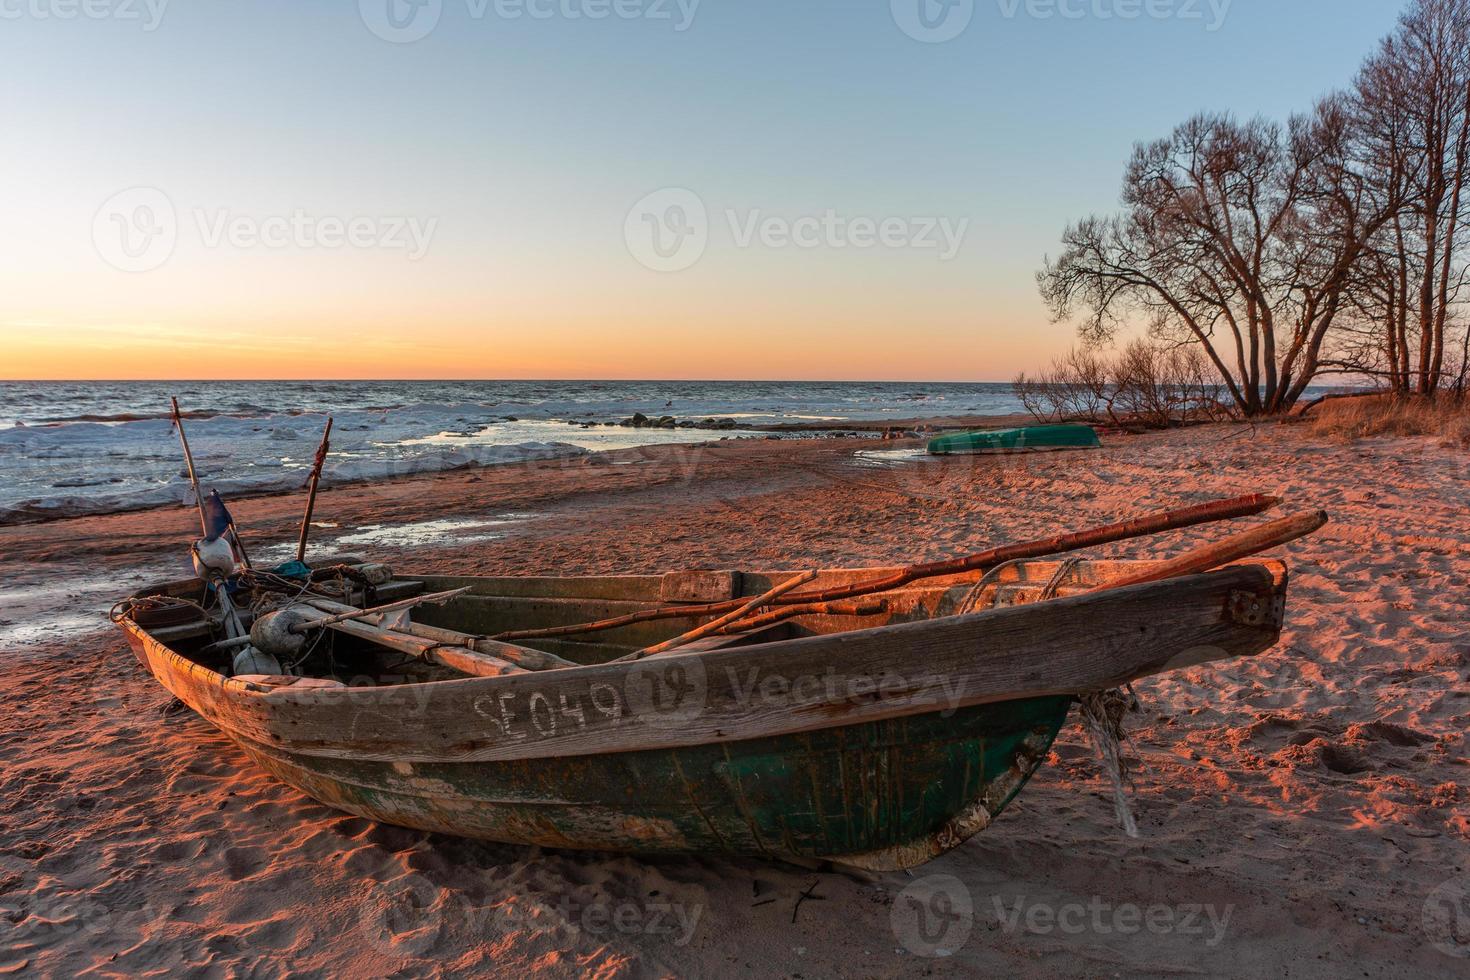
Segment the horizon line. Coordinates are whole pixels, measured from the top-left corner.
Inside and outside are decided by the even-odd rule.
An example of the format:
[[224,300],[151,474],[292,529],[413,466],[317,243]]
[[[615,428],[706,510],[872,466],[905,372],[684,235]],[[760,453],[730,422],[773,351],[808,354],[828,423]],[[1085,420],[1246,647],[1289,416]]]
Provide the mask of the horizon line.
[[405,378],[383,377],[237,378],[180,377],[176,378],[0,378],[0,384],[19,383],[42,384],[123,383],[146,384],[193,383],[272,384],[309,383],[404,383],[427,384],[454,383],[471,384],[514,383],[595,383],[662,384],[919,384],[1011,384],[1014,380],[839,378],[802,379],[780,378],[703,379],[699,378],[556,378],[548,377],[526,378]]

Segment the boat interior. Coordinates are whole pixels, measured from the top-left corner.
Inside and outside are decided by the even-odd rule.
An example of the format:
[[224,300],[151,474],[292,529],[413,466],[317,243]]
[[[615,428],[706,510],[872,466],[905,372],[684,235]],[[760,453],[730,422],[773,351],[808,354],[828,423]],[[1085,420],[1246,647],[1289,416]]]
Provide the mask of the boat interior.
[[[349,571],[363,565],[349,561],[317,572],[311,594],[363,609],[431,593],[466,589],[444,602],[419,604],[409,611],[412,623],[481,638],[583,624],[650,610],[759,597],[797,572],[680,571],[663,574],[591,577],[481,577],[394,575],[378,585],[367,585]],[[1153,562],[1070,559],[1065,561],[1030,560],[1006,564],[991,571],[923,580],[842,605],[832,612],[797,616],[731,634],[715,634],[680,648],[691,653],[889,626],[1042,601],[1086,592]],[[154,640],[193,663],[228,677],[232,652],[218,644],[225,636],[211,591],[200,578],[159,584],[139,591],[122,607],[123,614]],[[287,666],[291,674],[357,684],[406,684],[463,679],[462,672],[334,629],[317,630],[299,660]],[[555,655],[576,666],[603,664],[680,635],[710,620],[708,613],[638,622],[594,632],[554,636],[508,637],[517,645]],[[293,597],[277,580],[245,578],[230,596],[247,630],[256,614],[288,603]],[[815,591],[879,579],[899,571],[895,567],[824,571],[802,589]]]

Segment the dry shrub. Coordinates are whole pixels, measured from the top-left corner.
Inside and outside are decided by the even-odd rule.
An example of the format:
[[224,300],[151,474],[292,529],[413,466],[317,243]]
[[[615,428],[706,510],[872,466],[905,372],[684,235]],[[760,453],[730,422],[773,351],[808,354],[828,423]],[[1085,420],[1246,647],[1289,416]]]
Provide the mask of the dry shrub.
[[1460,398],[1445,396],[1434,398],[1415,396],[1394,396],[1383,394],[1323,402],[1315,411],[1310,431],[1316,436],[1342,442],[1381,436],[1437,436],[1444,445],[1470,449],[1470,402]]
[[1041,421],[1048,422],[1101,420],[1110,410],[1111,391],[1110,368],[1097,355],[1084,349],[1076,349],[1053,361],[1050,367],[1033,379],[1022,373],[1013,384],[1013,390],[1029,414]]
[[1223,400],[1223,385],[1213,381],[1209,362],[1197,347],[1163,348],[1138,339],[1109,358],[1087,349],[1075,349],[1054,362],[1038,376],[1019,375],[1012,389],[1028,413],[1041,422],[1073,421],[1126,427],[1163,428],[1204,421],[1216,421],[1228,417],[1232,410]]

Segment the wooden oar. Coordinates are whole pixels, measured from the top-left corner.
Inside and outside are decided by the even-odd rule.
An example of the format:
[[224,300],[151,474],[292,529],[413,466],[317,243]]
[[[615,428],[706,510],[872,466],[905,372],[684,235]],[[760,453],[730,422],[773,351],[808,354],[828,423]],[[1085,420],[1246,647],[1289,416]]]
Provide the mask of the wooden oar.
[[[395,632],[404,633],[443,644],[461,647],[502,659],[529,670],[564,669],[581,665],[548,652],[490,639],[482,636],[413,622],[394,627]],[[351,611],[354,607],[313,596],[307,599],[308,604],[322,611],[337,613]],[[374,612],[363,620],[372,625],[383,626],[385,618],[383,614]]]
[[[1279,498],[1260,494],[1227,499],[1151,515],[1093,529],[990,549],[975,555],[906,568],[879,579],[813,592],[788,594],[779,600],[782,604],[804,604],[833,601],[895,589],[918,580],[982,571],[1010,561],[1044,557],[1187,527],[1262,513],[1280,504]],[[664,607],[645,610],[595,622],[498,633],[495,638],[508,641],[584,634],[668,618],[716,616],[739,609],[747,600],[740,598],[717,603]]]
[[[1189,551],[1177,557],[1132,574],[1122,576],[1088,591],[1100,592],[1206,572],[1261,553],[1311,534],[1327,523],[1328,515],[1323,510],[1286,517]],[[735,613],[706,625],[713,627],[719,625],[719,633],[732,634],[759,627],[767,628],[786,619],[817,613],[833,615],[866,615],[886,610],[886,601],[875,598],[868,601],[819,603],[778,608],[762,615],[741,619],[745,612]]]
[[370,641],[408,655],[474,676],[489,677],[526,673],[525,669],[507,661],[463,647],[452,646],[356,621],[340,621],[327,628]]
[[861,617],[881,614],[889,610],[887,601],[878,597],[872,598],[807,604],[792,606],[782,606],[768,612],[730,623],[721,629],[722,633],[729,634],[762,629],[795,618],[814,615]]
[[1320,510],[1290,516],[1249,529],[1238,534],[1203,546],[1134,573],[1124,575],[1091,590],[1095,592],[1160,581],[1181,576],[1206,572],[1255,555],[1314,533],[1329,521],[1328,513]]
[[671,639],[628,655],[620,660],[635,660],[672,650],[718,632],[724,627],[738,620],[762,606],[769,604],[794,589],[815,579],[818,573],[814,570],[801,573],[772,588],[765,593],[747,602],[736,610]]

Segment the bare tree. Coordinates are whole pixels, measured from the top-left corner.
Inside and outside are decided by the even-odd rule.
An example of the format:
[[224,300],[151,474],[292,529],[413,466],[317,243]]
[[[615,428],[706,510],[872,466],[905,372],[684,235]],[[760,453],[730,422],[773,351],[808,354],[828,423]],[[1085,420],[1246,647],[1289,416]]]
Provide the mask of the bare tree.
[[1335,369],[1373,375],[1395,392],[1431,395],[1445,383],[1458,386],[1458,378],[1445,359],[1453,354],[1451,330],[1467,278],[1467,182],[1470,178],[1470,0],[1416,0],[1400,19],[1399,25],[1361,69],[1351,96],[1357,156],[1378,203],[1393,213],[1374,237],[1366,260],[1359,269],[1350,323],[1336,344],[1329,365]]
[[1353,118],[1341,97],[1324,100],[1311,115],[1293,118],[1286,129],[1258,118],[1242,124],[1226,114],[1201,114],[1176,129],[1169,139],[1137,146],[1124,178],[1123,213],[1109,218],[1092,217],[1065,230],[1063,253],[1037,275],[1041,292],[1058,321],[1082,311],[1081,335],[1088,343],[1110,340],[1120,324],[1141,317],[1157,339],[1198,344],[1239,410],[1246,415],[1277,413],[1293,405],[1316,374],[1327,334],[1349,299],[1353,275],[1370,239],[1387,218],[1352,160]]

